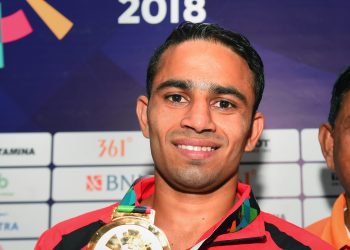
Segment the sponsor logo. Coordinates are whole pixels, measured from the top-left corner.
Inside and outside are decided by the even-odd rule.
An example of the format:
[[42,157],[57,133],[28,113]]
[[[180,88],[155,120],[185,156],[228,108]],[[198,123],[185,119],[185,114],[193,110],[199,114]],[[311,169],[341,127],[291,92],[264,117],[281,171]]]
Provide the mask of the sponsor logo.
[[[9,186],[9,181],[6,177],[1,174],[0,175],[0,196],[13,196],[14,194],[15,193],[11,192],[6,191],[6,190]],[[0,215],[1,217],[1,213]]]
[[272,150],[269,148],[269,144],[270,140],[268,139],[259,139],[253,151],[254,152],[269,152]]
[[[0,2],[0,24],[0,68],[4,67],[3,44],[16,41],[21,39],[31,34],[33,29],[28,19],[23,10],[19,10],[14,13],[2,18],[2,6]],[[63,39],[73,26],[73,23],[69,20],[62,14],[52,6],[45,1],[41,0],[26,0],[26,1],[38,15],[47,26],[52,32],[59,40]]]
[[129,188],[136,179],[142,176],[140,173],[140,175],[134,174],[130,174],[132,175],[87,175],[86,178],[86,191],[91,192],[112,191],[125,191],[129,189]]
[[3,189],[7,188],[8,184],[8,179],[3,176],[0,174],[0,190]]
[[[122,139],[118,140],[110,139],[112,140],[100,139],[99,142],[100,151],[99,154],[99,158],[108,157],[124,157],[125,155],[125,146],[126,140]],[[132,138],[128,138],[127,140],[128,142],[132,142]]]
[[0,213],[0,232],[9,232],[18,231],[19,229],[18,223],[17,222],[9,221],[6,220],[1,217],[5,217],[8,215],[5,213]]
[[0,156],[4,156],[21,155],[35,155],[35,151],[34,148],[0,148]]
[[103,182],[102,177],[102,175],[88,175],[87,177],[86,190],[89,191],[102,191]]
[[3,221],[5,222],[0,221],[0,233],[1,231],[3,232],[16,231],[20,230],[19,229],[17,222],[9,222]]

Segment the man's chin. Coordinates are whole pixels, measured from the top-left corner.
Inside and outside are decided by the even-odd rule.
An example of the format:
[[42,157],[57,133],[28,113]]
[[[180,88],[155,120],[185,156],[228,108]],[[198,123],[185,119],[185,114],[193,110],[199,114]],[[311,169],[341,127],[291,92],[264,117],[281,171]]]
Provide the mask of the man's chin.
[[220,185],[215,185],[215,181],[217,181],[217,179],[212,176],[208,177],[207,175],[193,174],[194,173],[190,174],[182,174],[181,176],[177,176],[174,180],[172,184],[173,188],[180,192],[194,194],[203,194],[212,192],[215,188],[215,186],[219,186]]

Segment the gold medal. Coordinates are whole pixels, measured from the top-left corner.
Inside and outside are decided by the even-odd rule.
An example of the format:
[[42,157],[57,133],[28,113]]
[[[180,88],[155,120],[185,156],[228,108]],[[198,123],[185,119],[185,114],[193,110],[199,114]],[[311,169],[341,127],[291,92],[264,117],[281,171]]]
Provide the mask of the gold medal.
[[160,229],[153,225],[154,224],[155,210],[149,209],[150,213],[118,212],[116,207],[113,213],[112,221],[99,229],[92,237],[87,248],[89,250],[152,250],[170,250],[170,246],[165,234]]

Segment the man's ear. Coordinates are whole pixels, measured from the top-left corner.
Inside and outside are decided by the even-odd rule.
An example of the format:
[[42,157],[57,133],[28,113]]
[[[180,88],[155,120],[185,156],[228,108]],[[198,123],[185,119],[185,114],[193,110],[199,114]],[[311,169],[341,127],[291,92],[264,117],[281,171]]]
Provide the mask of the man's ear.
[[245,151],[251,151],[254,149],[257,142],[263,130],[264,124],[264,117],[262,113],[258,112],[256,112],[253,118],[251,127],[251,131],[249,136],[245,147]]
[[146,138],[149,138],[149,133],[148,118],[147,114],[148,104],[148,98],[145,96],[139,96],[137,100],[136,111],[140,127],[143,134]]
[[333,132],[332,134],[333,129],[331,125],[329,123],[325,123],[320,126],[318,135],[319,141],[323,155],[327,163],[328,168],[334,171],[335,169],[333,154],[334,143]]

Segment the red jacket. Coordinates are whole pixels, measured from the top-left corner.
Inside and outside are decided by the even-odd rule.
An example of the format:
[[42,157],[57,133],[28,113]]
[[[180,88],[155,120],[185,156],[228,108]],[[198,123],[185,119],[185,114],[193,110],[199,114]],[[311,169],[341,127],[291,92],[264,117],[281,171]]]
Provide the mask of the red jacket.
[[[317,237],[301,228],[270,214],[261,211],[255,199],[250,186],[240,183],[239,182],[237,190],[238,201],[223,218],[214,225],[204,234],[198,240],[190,250],[201,249],[219,250],[224,249],[270,249],[320,249],[325,250],[334,248]],[[85,249],[92,235],[103,225],[110,222],[113,209],[120,203],[117,203],[108,207],[78,216],[60,223],[44,232],[36,244],[35,250],[64,249]],[[127,200],[130,200],[130,196],[136,196],[135,205],[138,205],[140,201],[149,196],[154,192],[154,177],[152,177],[135,182],[127,194]]]

